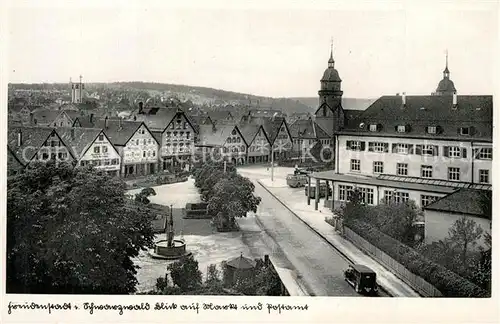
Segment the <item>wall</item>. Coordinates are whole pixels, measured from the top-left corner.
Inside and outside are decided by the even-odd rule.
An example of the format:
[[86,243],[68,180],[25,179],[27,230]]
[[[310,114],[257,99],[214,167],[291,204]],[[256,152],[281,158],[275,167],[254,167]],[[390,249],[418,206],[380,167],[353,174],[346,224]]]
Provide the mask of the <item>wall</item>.
[[349,186],[353,187],[355,186],[359,188],[369,188],[373,189],[373,201],[376,206],[380,201],[380,200],[385,198],[384,193],[385,190],[403,192],[409,193],[409,200],[414,200],[417,206],[421,207],[421,196],[424,195],[439,197],[444,197],[446,194],[405,189],[395,189],[395,188],[379,186],[378,190],[376,185],[366,185],[358,184],[350,182],[337,182],[337,180],[334,184],[334,201],[340,201],[339,196],[339,185]]
[[[92,144],[89,148],[80,159],[80,165],[93,164],[95,168],[102,170],[109,171],[119,171],[121,166],[121,158],[119,154],[115,149],[107,137],[102,133],[101,133]],[[96,153],[96,149],[97,147],[100,153]]]
[[236,129],[234,128],[231,133],[226,139],[223,145],[223,153],[231,158],[235,158],[239,157],[244,159],[247,152],[247,147],[242,137]]
[[63,143],[55,133],[52,133],[42,146],[38,151],[35,158],[33,160],[37,159],[41,161],[56,160],[58,161],[69,162],[73,161],[73,159],[65,145]]
[[[430,210],[424,210],[425,224],[425,242],[428,244],[437,241],[442,240],[448,236],[448,229],[452,226],[454,222],[462,217],[462,215],[453,213]],[[483,218],[470,216],[465,216],[469,219],[474,220],[477,224],[481,226],[484,232],[491,233],[491,220]],[[484,236],[478,241],[478,247],[481,246],[485,247]]]
[[[433,170],[432,179],[439,179],[448,180],[448,167],[459,167],[461,172],[460,181],[464,182],[468,182],[472,181],[472,160],[473,150],[470,142],[444,141],[416,139],[396,138],[349,136],[340,135],[339,140],[338,158],[339,164],[339,173],[347,174],[351,173],[373,175],[373,161],[382,161],[384,165],[383,173],[397,175],[397,163],[408,163],[408,176],[415,177],[421,177],[421,165],[431,165]],[[435,156],[431,156],[411,154],[402,154],[392,153],[392,143],[397,143],[419,145],[432,145],[439,146],[439,155]],[[467,150],[467,158],[451,158],[443,156],[443,146],[459,146]],[[384,153],[368,152],[368,142],[383,142],[389,144],[389,153]],[[474,159],[474,182],[479,182],[479,169],[491,169],[491,161],[480,160]],[[354,151],[346,149],[346,141],[357,140],[366,142],[365,151]],[[350,159],[357,159],[361,160],[361,169],[358,173],[350,170]]]
[[274,152],[280,152],[291,151],[293,146],[292,141],[286,129],[285,123],[282,123],[276,139],[273,145],[273,148]]
[[248,156],[265,156],[269,155],[270,151],[270,146],[269,142],[265,136],[263,130],[259,129],[258,133],[251,144],[248,151]]
[[66,113],[62,112],[58,115],[54,121],[52,125],[55,127],[71,127],[73,123]]
[[158,151],[159,147],[152,135],[143,124],[134,134],[128,142],[123,150],[122,161],[123,164],[157,163],[158,161]]
[[169,157],[177,155],[190,155],[194,153],[194,141],[196,134],[183,113],[177,113],[177,114],[168,125],[162,136],[161,151],[161,157]]

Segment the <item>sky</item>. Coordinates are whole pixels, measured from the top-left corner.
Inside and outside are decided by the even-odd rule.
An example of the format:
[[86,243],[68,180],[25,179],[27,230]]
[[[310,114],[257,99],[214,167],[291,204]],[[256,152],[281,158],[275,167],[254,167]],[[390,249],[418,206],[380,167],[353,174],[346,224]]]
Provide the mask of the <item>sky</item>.
[[343,3],[266,1],[258,4],[229,5],[225,2],[179,4],[154,2],[128,2],[119,6],[112,2],[89,2],[85,5],[41,1],[37,2],[13,2],[8,13],[8,78],[11,83],[68,82],[71,76],[75,81],[81,73],[86,82],[143,81],[193,85],[273,97],[315,97],[330,54],[330,43],[333,38],[335,66],[339,72],[345,97],[371,98],[403,92],[410,94],[430,94],[440,81],[445,64],[445,51],[449,52],[449,68],[459,94],[493,94],[495,87],[493,73],[498,40],[498,8],[495,1],[457,2],[394,1],[373,3],[357,2]]

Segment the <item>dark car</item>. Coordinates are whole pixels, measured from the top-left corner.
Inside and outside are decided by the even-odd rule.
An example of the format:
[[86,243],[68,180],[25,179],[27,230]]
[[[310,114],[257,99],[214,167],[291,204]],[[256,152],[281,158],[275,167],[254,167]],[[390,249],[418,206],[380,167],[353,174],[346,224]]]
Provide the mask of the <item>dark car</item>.
[[376,296],[378,293],[378,287],[376,279],[376,274],[373,270],[366,266],[358,264],[354,264],[349,266],[349,267],[344,273],[345,280],[359,293],[367,295]]

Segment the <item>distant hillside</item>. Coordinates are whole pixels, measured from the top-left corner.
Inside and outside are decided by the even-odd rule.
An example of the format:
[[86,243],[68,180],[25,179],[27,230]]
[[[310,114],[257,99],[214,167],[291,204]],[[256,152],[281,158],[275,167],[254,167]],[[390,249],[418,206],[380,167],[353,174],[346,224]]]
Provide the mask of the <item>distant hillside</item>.
[[[376,99],[351,98],[350,98],[342,98],[342,105],[344,109],[363,110],[369,107],[372,103],[376,101]],[[299,97],[295,98],[289,98],[299,102],[309,107],[314,110],[318,108],[319,101],[318,97]]]
[[311,108],[304,104],[296,100],[292,100],[287,98],[278,98],[264,97],[204,87],[170,84],[142,82],[119,82],[107,84],[108,86],[115,87],[119,87],[125,89],[133,89],[141,91],[148,91],[150,95],[174,96],[184,102],[189,101],[198,106],[218,106],[223,107],[227,105],[241,106],[244,105],[262,109],[273,109],[280,110],[285,113],[304,112],[310,112]]
[[[210,110],[218,110],[229,105],[242,107],[243,106],[249,107],[253,109],[268,109],[279,110],[286,114],[299,113],[314,113],[318,106],[318,97],[302,98],[275,98],[258,96],[204,87],[161,83],[131,81],[133,82],[93,83],[85,83],[85,89],[87,93],[92,93],[96,92],[101,96],[101,100],[115,100],[110,98],[121,98],[122,102],[126,98],[127,105],[133,105],[135,98],[147,99],[149,97],[177,97],[181,102],[185,102],[198,107],[210,107]],[[9,90],[21,90],[19,89],[50,91],[54,90],[61,91],[69,91],[69,84],[64,83],[42,84],[9,84]],[[343,98],[343,105],[345,109],[365,109],[376,100],[368,99]]]

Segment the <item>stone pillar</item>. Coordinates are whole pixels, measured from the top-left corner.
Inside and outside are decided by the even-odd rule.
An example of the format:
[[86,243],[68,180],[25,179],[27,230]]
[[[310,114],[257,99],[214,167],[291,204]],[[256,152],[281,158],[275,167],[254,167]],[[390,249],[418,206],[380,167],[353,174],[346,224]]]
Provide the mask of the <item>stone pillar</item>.
[[329,198],[329,181],[327,180],[325,181],[326,185],[326,191],[325,198],[325,202],[327,202]]
[[316,179],[315,197],[315,210],[318,210],[318,206],[320,197],[320,179]]
[[310,198],[311,182],[311,177],[308,177],[307,192],[306,197],[307,195],[307,204],[310,205]]
[[126,169],[124,168],[126,168],[125,164],[122,163],[121,166],[119,175],[122,177],[125,177]]
[[334,188],[334,181],[332,181],[332,201],[331,210],[333,213],[334,209],[335,193]]

